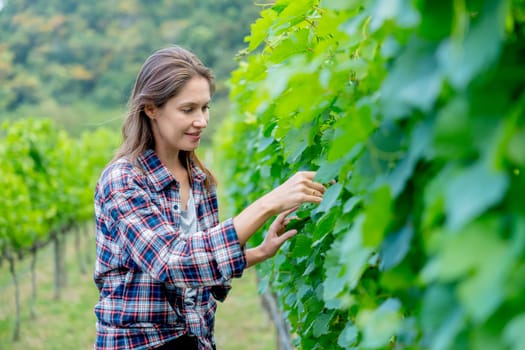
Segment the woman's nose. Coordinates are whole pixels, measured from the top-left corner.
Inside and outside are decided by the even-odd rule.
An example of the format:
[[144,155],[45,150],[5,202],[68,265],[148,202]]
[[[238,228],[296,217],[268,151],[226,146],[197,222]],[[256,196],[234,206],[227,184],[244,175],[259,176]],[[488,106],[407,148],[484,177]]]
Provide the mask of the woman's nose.
[[193,123],[195,127],[205,128],[207,126],[208,122],[208,114],[206,113],[200,113],[198,117],[195,119]]

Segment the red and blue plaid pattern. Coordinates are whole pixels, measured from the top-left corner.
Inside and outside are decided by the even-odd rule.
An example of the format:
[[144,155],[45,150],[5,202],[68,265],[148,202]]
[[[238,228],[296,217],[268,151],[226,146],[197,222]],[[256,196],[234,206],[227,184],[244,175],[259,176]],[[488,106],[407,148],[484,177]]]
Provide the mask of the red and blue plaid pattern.
[[[111,164],[103,172],[96,187],[95,200],[97,257],[94,278],[101,295],[94,311],[98,319],[95,349],[150,349],[188,333],[198,337],[200,349],[212,349],[215,307],[215,299],[223,301],[229,291],[231,278],[240,277],[246,265],[245,251],[240,245],[231,218],[219,224],[216,193],[205,189],[204,184],[205,174],[193,164],[190,170],[199,231],[184,237],[180,235],[181,202],[178,187],[178,183],[152,150],[147,150],[138,160],[139,168],[123,158]],[[190,294],[186,288],[192,288]]]

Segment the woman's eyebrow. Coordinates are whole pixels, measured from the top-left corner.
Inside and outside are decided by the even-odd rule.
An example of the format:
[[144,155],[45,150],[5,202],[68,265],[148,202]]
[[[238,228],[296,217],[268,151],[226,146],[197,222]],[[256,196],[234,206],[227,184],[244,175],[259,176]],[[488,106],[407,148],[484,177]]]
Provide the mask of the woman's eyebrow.
[[189,106],[202,105],[206,105],[211,103],[211,100],[207,100],[206,102],[188,101],[183,101],[179,103],[179,106]]

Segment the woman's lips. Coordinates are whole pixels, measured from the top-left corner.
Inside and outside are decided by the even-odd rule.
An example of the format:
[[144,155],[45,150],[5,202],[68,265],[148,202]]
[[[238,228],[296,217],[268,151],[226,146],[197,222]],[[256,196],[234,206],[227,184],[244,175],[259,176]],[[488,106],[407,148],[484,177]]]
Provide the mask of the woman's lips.
[[199,141],[201,136],[201,133],[199,132],[195,133],[185,133],[185,135],[186,135],[193,141]]

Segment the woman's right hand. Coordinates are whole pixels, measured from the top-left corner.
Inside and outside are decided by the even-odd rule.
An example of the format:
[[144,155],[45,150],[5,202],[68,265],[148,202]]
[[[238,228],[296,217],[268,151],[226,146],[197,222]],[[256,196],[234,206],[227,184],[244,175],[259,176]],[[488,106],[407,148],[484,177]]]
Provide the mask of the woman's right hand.
[[308,202],[319,204],[322,200],[326,187],[320,183],[313,181],[316,172],[312,171],[299,171],[282,184],[267,194],[266,196],[275,214],[297,207],[302,204]]
[[311,171],[301,171],[292,176],[285,182],[250,205],[233,218],[233,222],[240,244],[244,245],[251,236],[270,218],[293,208],[299,207],[303,203],[309,202],[318,204],[322,201],[323,195],[326,189],[323,185],[314,181],[313,180],[316,173]]

